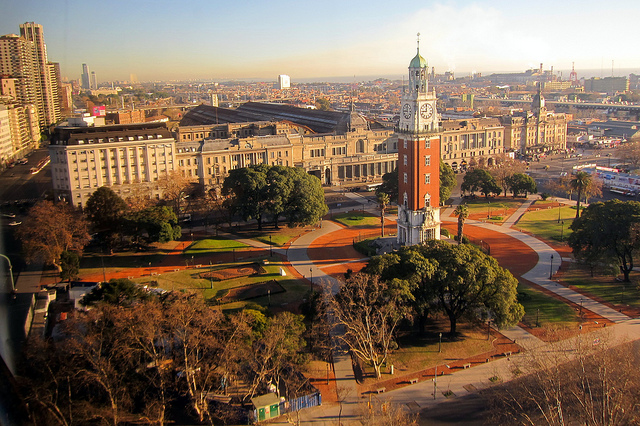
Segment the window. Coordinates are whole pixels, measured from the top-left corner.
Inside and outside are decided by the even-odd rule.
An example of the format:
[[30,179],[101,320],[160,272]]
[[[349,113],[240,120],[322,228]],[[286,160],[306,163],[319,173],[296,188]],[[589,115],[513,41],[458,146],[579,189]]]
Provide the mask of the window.
[[405,140],[403,141],[404,145],[404,149],[407,149],[407,141]]
[[430,201],[431,197],[429,193],[426,193],[424,197],[424,207],[426,208],[430,207]]
[[408,178],[407,173],[403,173],[403,182],[406,183],[408,182]]
[[406,154],[404,155],[403,156],[403,162],[404,166],[407,166],[408,162],[408,159]]
[[430,155],[426,155],[425,158],[425,166],[430,166]]
[[430,184],[430,174],[428,173],[426,174],[425,175],[425,184]]
[[408,197],[406,191],[403,195],[403,204],[406,209],[408,206]]
[[425,149],[430,149],[430,144],[431,146],[430,142],[431,142],[428,138],[425,142]]

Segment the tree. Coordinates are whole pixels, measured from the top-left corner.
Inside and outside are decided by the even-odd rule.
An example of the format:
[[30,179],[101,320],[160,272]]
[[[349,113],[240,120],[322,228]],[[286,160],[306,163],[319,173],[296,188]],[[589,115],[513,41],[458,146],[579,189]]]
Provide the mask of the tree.
[[310,175],[299,168],[261,164],[239,169],[231,170],[223,185],[223,193],[229,196],[227,203],[231,211],[241,216],[244,220],[255,219],[258,223],[258,229],[262,231],[262,223],[265,215],[273,215],[276,228],[278,216],[284,215],[291,226],[313,224],[329,211],[324,201],[324,195],[320,181],[317,177]]
[[634,143],[629,143],[622,146],[617,150],[620,157],[624,162],[629,164],[633,166],[633,169],[637,169],[640,164],[640,143],[636,142],[632,142]]
[[583,193],[589,185],[591,181],[591,176],[587,173],[583,171],[578,171],[575,175],[573,179],[571,179],[569,183],[571,188],[576,191],[577,195],[576,208],[576,220],[580,215],[580,204]]
[[384,237],[384,216],[385,210],[387,206],[389,203],[389,195],[385,193],[377,193],[376,196],[379,208],[380,208],[381,220],[381,237]]
[[[424,304],[428,303],[445,313],[450,320],[450,334],[455,336],[457,320],[464,315],[478,316],[483,313],[491,316],[497,326],[502,326],[516,324],[524,314],[523,307],[517,301],[517,281],[510,272],[499,266],[494,258],[486,255],[476,247],[468,244],[454,245],[433,239],[423,245],[406,248],[406,254],[397,258],[398,262],[389,262],[394,271],[401,271],[399,277],[406,277],[407,281],[413,284],[411,291],[416,300]],[[385,277],[389,273],[383,270],[381,276]]]
[[150,300],[150,295],[142,287],[130,280],[125,278],[116,279],[112,278],[109,282],[101,283],[84,296],[80,303],[84,306],[93,306],[100,303],[104,303],[117,306],[129,306],[145,300]]
[[599,262],[597,261],[607,262],[607,259],[614,259],[624,276],[625,282],[629,282],[629,274],[634,268],[634,256],[640,248],[640,203],[635,201],[626,201],[612,200],[604,203],[600,202],[592,204],[584,210],[582,216],[574,220],[570,227],[573,231],[569,238],[569,245],[577,258],[588,263]]
[[497,164],[489,171],[496,181],[504,190],[504,195],[506,198],[508,186],[506,182],[507,178],[517,173],[525,173],[525,166],[522,161],[513,159],[505,154],[501,154],[497,159]]
[[596,177],[592,177],[589,183],[583,192],[584,200],[585,198],[585,203],[588,203],[590,198],[595,197],[601,197],[602,193],[603,181]]
[[330,101],[326,98],[320,98],[316,100],[316,107],[318,110],[325,111],[330,111],[331,109]]
[[399,295],[395,292],[390,290],[388,284],[373,275],[360,273],[353,275],[330,301],[330,306],[335,318],[335,325],[345,332],[335,334],[358,358],[372,366],[377,378],[381,378],[381,366],[386,362],[389,352],[394,346],[393,334],[399,323],[407,314],[405,306],[399,303]]
[[23,224],[17,232],[17,237],[21,241],[26,260],[30,262],[40,260],[57,268],[61,273],[60,258],[63,251],[73,251],[81,253],[90,240],[88,232],[88,223],[80,213],[65,203],[55,204],[47,200],[39,202],[31,208]]
[[479,191],[488,199],[489,194],[494,194],[498,195],[501,193],[502,189],[496,182],[493,176],[486,170],[478,168],[474,168],[465,174],[461,187],[462,192],[469,192],[473,194],[474,192]]
[[181,215],[183,208],[181,205],[183,199],[187,196],[191,196],[195,194],[194,180],[185,176],[181,170],[173,170],[158,179],[157,184],[162,193],[162,198],[172,206],[176,215]]
[[61,269],[60,276],[61,280],[68,280],[69,282],[73,279],[77,278],[79,274],[79,270],[80,260],[78,254],[74,252],[70,251],[63,251],[60,258],[60,263]]
[[391,172],[385,173],[382,177],[382,184],[377,188],[376,193],[384,193],[388,194],[391,202],[398,203],[398,167]]
[[439,195],[441,204],[444,204],[451,196],[452,191],[455,187],[457,183],[454,172],[450,165],[444,162],[440,162],[440,193]]
[[125,232],[137,238],[146,231],[149,242],[166,242],[179,239],[182,234],[181,228],[178,224],[178,220],[172,209],[166,206],[153,206],[137,212],[130,212],[124,217],[126,221],[125,228]]
[[463,236],[463,230],[465,221],[469,215],[469,210],[467,204],[461,204],[456,207],[453,214],[458,217],[458,244],[462,244]]
[[530,176],[523,173],[517,173],[510,176],[505,179],[506,184],[511,190],[513,194],[514,198],[523,193],[526,198],[528,193],[537,193],[537,186],[535,180]]
[[121,227],[123,215],[127,207],[126,203],[111,189],[103,186],[97,189],[89,198],[85,207],[85,213],[92,223],[94,228],[111,252],[115,240],[115,236]]

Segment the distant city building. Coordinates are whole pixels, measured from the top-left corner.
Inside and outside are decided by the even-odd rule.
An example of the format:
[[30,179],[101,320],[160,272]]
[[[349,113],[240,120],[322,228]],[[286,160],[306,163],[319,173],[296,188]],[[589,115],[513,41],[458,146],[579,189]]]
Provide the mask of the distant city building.
[[87,64],[82,64],[82,67],[83,71],[81,77],[81,88],[85,90],[89,90],[91,88],[90,79],[90,75],[89,68]]
[[219,105],[219,102],[218,95],[214,93],[212,93],[211,96],[211,106],[216,107],[220,106]]
[[411,60],[408,70],[408,85],[402,96],[400,118],[398,128],[398,198],[397,243],[407,246],[420,244],[428,240],[440,239],[439,180],[440,154],[440,117],[436,109],[437,99],[434,91],[429,90],[427,61],[420,55],[418,46],[416,56]]
[[106,124],[120,124],[145,123],[145,114],[143,110],[120,110],[116,111],[108,111],[106,114]]
[[608,94],[612,94],[629,91],[629,79],[626,77],[610,77],[600,78],[592,77],[591,79],[585,80],[584,85],[585,92],[603,92]]
[[288,88],[290,88],[290,77],[287,75],[279,75],[278,78],[277,88],[280,90]]
[[13,152],[11,128],[9,118],[9,113],[7,105],[0,104],[0,167],[4,168],[13,157]]
[[130,74],[130,82],[131,84],[135,84],[139,83],[138,78],[136,74]]
[[567,125],[567,118],[565,114],[561,113],[548,112],[545,105],[545,100],[539,90],[532,100],[532,111],[513,112],[509,115],[501,116],[500,120],[505,129],[504,146],[506,151],[513,151],[525,155],[532,155],[566,149]]
[[91,71],[90,80],[90,89],[95,90],[98,88],[97,79],[97,77],[95,71]]
[[58,127],[54,129],[49,149],[54,196],[58,199],[65,200],[76,207],[84,207],[91,194],[100,187],[107,186],[111,188],[124,199],[134,190],[145,188],[151,198],[159,199],[162,195],[155,182],[173,170],[175,165],[175,141],[164,123],[153,123],[149,124],[139,124],[93,127]]

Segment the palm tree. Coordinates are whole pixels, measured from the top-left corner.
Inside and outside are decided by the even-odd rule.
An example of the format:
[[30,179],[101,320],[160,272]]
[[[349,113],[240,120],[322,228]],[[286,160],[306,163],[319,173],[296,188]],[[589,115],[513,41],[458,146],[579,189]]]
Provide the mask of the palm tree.
[[384,237],[384,216],[385,210],[388,205],[390,201],[390,196],[387,194],[383,192],[378,192],[376,195],[379,208],[380,208],[381,214],[381,236]]
[[465,220],[469,215],[469,210],[467,204],[462,204],[457,206],[453,213],[454,215],[458,216],[458,244],[462,244],[463,233],[463,229]]
[[578,171],[573,179],[569,183],[571,188],[577,192],[577,204],[576,219],[579,218],[580,210],[580,203],[583,192],[587,189],[591,182],[591,176],[586,172],[582,171]]

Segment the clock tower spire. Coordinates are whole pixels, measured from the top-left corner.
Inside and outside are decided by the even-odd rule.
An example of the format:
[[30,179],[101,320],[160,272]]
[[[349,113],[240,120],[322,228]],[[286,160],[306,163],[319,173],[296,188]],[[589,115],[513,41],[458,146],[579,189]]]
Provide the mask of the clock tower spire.
[[398,243],[405,245],[419,244],[430,239],[439,239],[440,233],[439,204],[439,183],[440,145],[439,141],[440,119],[436,109],[437,98],[434,91],[429,90],[427,61],[419,54],[419,32],[416,56],[410,61],[408,86],[402,97],[400,119],[398,129],[399,152],[398,167],[399,174],[398,195],[399,211],[397,224],[398,228]]

